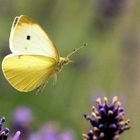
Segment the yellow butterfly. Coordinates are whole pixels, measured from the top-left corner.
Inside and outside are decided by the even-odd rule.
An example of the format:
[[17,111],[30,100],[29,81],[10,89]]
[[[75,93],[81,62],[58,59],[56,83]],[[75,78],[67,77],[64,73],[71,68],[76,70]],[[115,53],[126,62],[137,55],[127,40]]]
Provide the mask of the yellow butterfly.
[[55,75],[56,78],[58,72],[60,72],[64,64],[66,64],[70,62],[70,61],[69,57],[75,52],[81,48],[75,50],[66,57],[60,57],[59,54],[58,50],[44,31],[36,22],[29,17],[27,16],[22,15],[20,16],[15,18],[15,19],[13,23],[10,35],[10,49],[12,53],[5,57],[2,62],[2,68],[4,75],[11,85],[19,91],[24,92],[26,92],[31,91],[40,87],[45,84],[45,83],[50,77],[51,76]]

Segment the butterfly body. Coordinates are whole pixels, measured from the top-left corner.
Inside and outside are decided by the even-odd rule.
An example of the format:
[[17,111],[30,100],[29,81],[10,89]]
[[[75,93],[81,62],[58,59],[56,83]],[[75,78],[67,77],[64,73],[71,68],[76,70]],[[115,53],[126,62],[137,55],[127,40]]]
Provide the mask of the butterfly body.
[[30,17],[22,15],[23,16],[16,17],[13,23],[11,30],[10,39],[9,38],[10,45],[10,49],[12,53],[5,57],[2,62],[2,68],[4,75],[10,84],[19,91],[24,92],[33,91],[31,90],[37,89],[42,85],[53,75],[57,75],[57,73],[61,71],[63,66],[64,65],[70,62],[69,57],[60,57],[57,49],[48,36],[40,26],[33,20]]
[[63,66],[64,65],[69,63],[70,61],[68,57],[60,57],[60,58],[57,64],[55,70],[57,71],[55,72],[60,72],[62,70]]

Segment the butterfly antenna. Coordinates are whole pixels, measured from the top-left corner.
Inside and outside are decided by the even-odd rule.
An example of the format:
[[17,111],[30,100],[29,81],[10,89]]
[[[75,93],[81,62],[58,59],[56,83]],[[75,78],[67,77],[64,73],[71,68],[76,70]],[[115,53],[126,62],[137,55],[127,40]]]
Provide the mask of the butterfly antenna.
[[67,55],[67,58],[71,57],[72,55],[84,47],[88,45],[86,43],[84,44],[80,47],[76,49],[75,49],[70,53]]

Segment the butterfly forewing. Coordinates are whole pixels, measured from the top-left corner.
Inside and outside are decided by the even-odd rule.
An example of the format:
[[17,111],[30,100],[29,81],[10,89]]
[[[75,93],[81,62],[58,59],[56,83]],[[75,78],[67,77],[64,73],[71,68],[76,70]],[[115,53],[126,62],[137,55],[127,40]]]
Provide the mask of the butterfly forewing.
[[12,53],[21,54],[36,54],[43,55],[54,58],[57,62],[59,58],[58,50],[49,38],[48,36],[38,24],[30,18],[22,15],[23,16],[17,17],[16,17],[13,23],[10,36],[10,48],[12,52]]

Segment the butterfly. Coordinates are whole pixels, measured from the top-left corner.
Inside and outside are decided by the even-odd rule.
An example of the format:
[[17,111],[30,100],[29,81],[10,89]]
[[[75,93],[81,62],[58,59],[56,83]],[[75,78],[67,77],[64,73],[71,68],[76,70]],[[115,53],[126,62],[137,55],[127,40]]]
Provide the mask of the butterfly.
[[9,46],[12,53],[3,58],[2,65],[2,70],[4,74],[5,77],[12,86],[16,89],[21,92],[28,92],[39,88],[44,86],[46,82],[52,76],[57,77],[57,75],[62,69],[63,65],[67,64],[72,61],[68,58],[79,49],[76,49],[66,57],[60,57],[58,50],[54,43],[51,41],[49,37],[36,21],[35,21],[29,17],[24,15],[19,16],[15,18],[15,19],[12,25],[9,42]]

